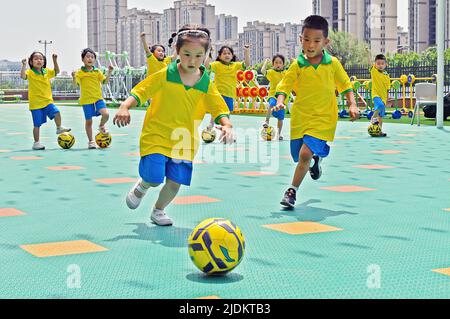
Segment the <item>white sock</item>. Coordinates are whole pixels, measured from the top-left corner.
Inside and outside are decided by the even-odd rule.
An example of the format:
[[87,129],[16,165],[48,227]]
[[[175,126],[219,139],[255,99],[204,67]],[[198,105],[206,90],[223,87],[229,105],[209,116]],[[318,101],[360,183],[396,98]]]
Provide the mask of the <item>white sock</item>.
[[295,190],[297,192],[299,188],[300,187],[296,187],[292,185],[288,188],[291,188]]

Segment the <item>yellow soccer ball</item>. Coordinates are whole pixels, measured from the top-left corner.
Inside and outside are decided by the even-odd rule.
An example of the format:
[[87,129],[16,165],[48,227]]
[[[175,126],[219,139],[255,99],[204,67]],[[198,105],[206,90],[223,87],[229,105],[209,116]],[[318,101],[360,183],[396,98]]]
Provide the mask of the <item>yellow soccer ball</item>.
[[101,148],[107,148],[111,145],[112,141],[112,137],[110,133],[106,133],[106,134],[100,132],[100,133],[97,134],[95,138],[96,142],[97,145]]
[[215,130],[213,129],[205,129],[204,131],[203,129],[201,136],[203,141],[208,144],[214,142],[216,138],[217,135]]
[[375,137],[379,136],[380,135],[382,131],[380,126],[377,124],[370,124],[370,126],[368,128],[368,132],[370,136]]
[[238,227],[230,221],[222,218],[212,218],[204,221],[197,226],[193,231],[188,240],[190,257],[196,267],[201,271],[209,275],[224,275],[230,272],[239,265],[243,258],[245,250],[245,240],[243,235]]
[[58,143],[60,147],[64,149],[68,149],[72,148],[75,143],[75,137],[71,134],[67,132],[65,133],[63,133],[58,136]]
[[276,130],[274,127],[270,126],[266,128],[263,128],[261,132],[261,136],[264,141],[271,141],[276,139]]

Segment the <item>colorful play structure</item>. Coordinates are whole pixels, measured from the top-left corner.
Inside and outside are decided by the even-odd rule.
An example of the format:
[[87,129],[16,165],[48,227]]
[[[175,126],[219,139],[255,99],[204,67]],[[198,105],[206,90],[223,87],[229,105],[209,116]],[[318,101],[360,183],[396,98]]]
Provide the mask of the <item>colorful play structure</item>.
[[[258,81],[257,71],[239,71],[237,74],[237,89],[236,87],[237,98],[233,114],[265,114],[268,109],[268,88],[259,84]],[[399,78],[395,78],[391,79],[391,89],[389,93],[389,99],[387,107],[395,108],[395,110],[387,113],[394,119],[399,119],[403,116],[413,117],[414,105],[414,85],[419,82],[431,82],[436,83],[437,75],[423,78],[417,78],[412,74],[408,75],[403,75]],[[355,96],[359,95],[366,101],[367,105],[362,114],[370,120],[373,113],[373,105],[371,96],[372,82],[370,79],[358,79],[352,75],[351,80]],[[344,96],[340,95],[337,97],[339,108],[339,117],[344,118],[349,117],[349,113],[346,109],[346,102]],[[289,96],[287,111],[289,113],[290,109],[295,98],[294,93]]]
[[[145,79],[147,72],[147,68],[145,67],[135,68],[130,65],[128,52],[123,52],[119,54],[107,51],[104,53],[97,53],[98,59],[98,65],[104,74],[106,74],[108,65],[112,65],[114,68],[110,82],[104,86],[104,96],[107,101],[112,101],[112,106],[117,106],[128,97],[134,85]],[[101,61],[106,61],[104,66]]]
[[[237,84],[236,93],[237,97],[235,110],[231,113],[236,114],[266,114],[268,109],[269,102],[268,89],[266,86],[261,86],[258,81],[258,73],[254,70],[249,70],[245,71],[238,71],[236,76],[237,78]],[[288,97],[287,103],[288,113],[295,98],[293,94]]]
[[[436,83],[437,75],[434,75],[430,77],[417,78],[412,74],[407,75],[403,75],[399,78],[391,78],[391,89],[389,93],[389,98],[387,107],[392,107],[396,110],[386,113],[390,114],[393,119],[399,119],[403,116],[413,117],[414,113],[414,85],[419,82],[429,82]],[[373,105],[371,95],[372,81],[368,79],[357,79],[354,75],[349,79],[351,79],[355,96],[359,95],[363,97],[367,104],[367,106],[363,113],[363,115],[369,119],[371,119],[373,112]],[[349,116],[343,96],[342,95],[338,97],[339,101],[339,118],[345,118]],[[392,101],[394,103],[388,103]],[[407,88],[409,89],[407,93]]]

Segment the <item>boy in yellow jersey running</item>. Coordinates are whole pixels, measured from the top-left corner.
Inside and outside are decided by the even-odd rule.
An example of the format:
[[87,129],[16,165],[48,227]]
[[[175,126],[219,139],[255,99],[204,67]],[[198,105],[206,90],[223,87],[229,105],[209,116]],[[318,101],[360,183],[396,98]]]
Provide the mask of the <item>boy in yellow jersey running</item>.
[[93,126],[93,117],[102,116],[99,127],[99,131],[104,134],[106,134],[107,130],[105,126],[109,119],[109,113],[102,95],[102,84],[108,83],[114,68],[110,65],[106,77],[101,71],[95,67],[96,57],[97,59],[96,53],[88,48],[83,50],[81,55],[84,66],[76,72],[72,73],[74,84],[80,86],[81,95],[79,103],[82,104],[86,122],[85,128],[88,138],[88,149],[96,149],[96,144],[93,137],[92,124]]
[[301,38],[303,52],[291,66],[277,87],[277,105],[274,110],[285,109],[285,98],[293,90],[298,94],[291,110],[291,154],[297,165],[292,183],[286,192],[281,202],[283,206],[294,209],[297,192],[308,171],[314,180],[318,180],[322,173],[320,165],[321,160],[329,155],[330,147],[326,143],[334,140],[338,119],[338,108],[335,93],[336,87],[340,93],[345,95],[349,105],[349,110],[352,120],[356,120],[359,116],[359,110],[356,103],[350,79],[339,61],[324,50],[330,41],[328,37],[329,27],[327,20],[320,16],[314,15],[308,17],[304,22]]
[[[371,58],[370,51],[367,49],[369,56],[369,65],[371,65],[370,70],[372,82],[372,98],[374,105],[374,113],[371,119],[371,123],[379,125],[382,131],[383,121],[383,118],[386,114],[386,107],[388,96],[388,92],[391,87],[391,82],[389,74],[386,72],[387,62],[386,57],[382,54],[377,55],[375,59],[375,63],[373,65]],[[380,135],[377,137],[385,137],[388,135],[381,131]]]
[[34,143],[32,149],[35,150],[45,150],[45,146],[40,143],[40,127],[47,122],[47,118],[54,120],[57,128],[56,133],[58,135],[62,133],[71,131],[71,129],[61,126],[61,117],[59,109],[54,104],[52,93],[50,80],[55,77],[60,72],[56,54],[53,54],[52,58],[53,58],[54,69],[47,68],[47,60],[43,53],[37,52],[33,52],[28,60],[29,69],[26,68],[27,59],[22,60],[21,78],[29,82],[28,88],[29,98],[29,108],[32,114],[34,128],[33,129]]
[[140,179],[127,195],[126,202],[130,209],[136,209],[149,189],[157,187],[165,182],[150,217],[152,222],[161,226],[169,226],[173,224],[172,219],[166,214],[165,210],[179,192],[181,185],[189,186],[191,182],[193,169],[193,161],[199,147],[199,138],[198,129],[207,112],[212,114],[216,123],[222,125],[222,133],[221,140],[232,144],[234,140],[228,108],[217,89],[210,79],[203,64],[211,45],[210,33],[208,29],[192,26],[185,26],[176,34],[177,38],[176,47],[180,60],[172,63],[166,68],[148,77],[132,90],[131,95],[121,106],[114,119],[114,123],[121,127],[130,124],[131,118],[129,109],[152,97],[152,107],[147,110],[140,140],[140,147],[141,159],[139,167]]
[[278,54],[273,57],[272,62],[273,68],[268,70],[267,71],[267,66],[270,61],[269,59],[266,59],[261,69],[262,74],[268,79],[270,83],[269,98],[269,106],[265,122],[263,124],[263,128],[268,128],[271,114],[278,119],[278,136],[279,140],[284,140],[283,136],[281,135],[283,126],[283,122],[285,118],[285,110],[273,111],[272,108],[276,106],[277,100],[275,97],[277,85],[281,82],[286,72],[285,67],[285,56]]

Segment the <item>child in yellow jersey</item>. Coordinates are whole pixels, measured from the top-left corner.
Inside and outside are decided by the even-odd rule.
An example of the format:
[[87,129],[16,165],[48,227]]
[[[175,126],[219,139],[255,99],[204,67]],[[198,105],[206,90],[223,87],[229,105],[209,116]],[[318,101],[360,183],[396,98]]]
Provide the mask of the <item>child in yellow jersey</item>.
[[273,68],[268,70],[267,71],[267,66],[270,61],[269,59],[266,59],[261,69],[262,74],[266,76],[270,83],[269,98],[269,106],[265,122],[263,124],[263,128],[268,128],[271,114],[278,119],[278,126],[279,140],[284,140],[283,136],[281,135],[283,126],[283,122],[285,118],[285,110],[273,111],[272,108],[276,106],[277,100],[275,97],[277,85],[281,82],[285,74],[285,58],[282,54],[278,54],[273,57],[272,62]]
[[50,120],[54,120],[57,127],[56,133],[59,134],[72,130],[61,126],[61,117],[59,109],[54,104],[52,93],[50,80],[56,77],[60,70],[57,61],[57,55],[53,54],[54,69],[47,69],[47,58],[41,52],[33,52],[28,60],[29,69],[26,68],[27,61],[26,59],[22,60],[21,77],[24,80],[28,80],[29,108],[32,114],[34,129],[33,128],[34,143],[32,149],[35,150],[45,150],[45,146],[40,143],[40,127],[47,122],[47,116]]
[[169,65],[172,61],[176,60],[176,54],[170,57],[166,57],[166,50],[164,46],[159,44],[154,45],[151,47],[148,46],[146,39],[146,33],[142,32],[141,35],[141,41],[143,45],[146,54],[147,60],[147,77],[163,69]]
[[[244,48],[245,62],[237,62],[237,58],[232,48],[227,46],[222,46],[218,53],[218,56],[215,62],[209,63],[209,58],[204,65],[209,69],[211,73],[214,73],[214,82],[218,90],[221,94],[228,107],[230,112],[233,112],[234,108],[234,104],[236,97],[236,90],[237,82],[236,75],[239,70],[244,70],[251,64],[250,57],[249,45],[245,45]],[[214,124],[214,119],[211,117],[211,123],[208,129],[212,128]]]
[[[388,96],[388,92],[391,87],[391,82],[389,74],[386,72],[387,62],[386,57],[382,54],[378,54],[375,59],[375,63],[371,66],[370,70],[372,82],[372,100],[374,104],[374,113],[371,119],[371,123],[379,125],[382,130],[383,118],[386,113],[386,107]],[[388,135],[381,131],[379,137],[385,137]],[[370,56],[370,52],[368,49],[369,57],[369,65],[373,64]]]
[[[281,204],[289,208],[295,208],[296,194],[308,171],[314,180],[319,179],[322,173],[320,165],[321,159],[329,156],[330,148],[326,143],[334,140],[338,117],[338,108],[335,93],[335,89],[346,96],[349,106],[350,115],[353,121],[359,117],[359,110],[356,104],[350,79],[341,64],[336,58],[329,55],[324,49],[329,43],[328,33],[329,29],[327,20],[320,16],[313,15],[308,17],[304,22],[301,38],[303,52],[291,66],[277,87],[276,94],[278,98],[276,110],[285,108],[284,102],[287,95],[293,90],[298,94],[291,110],[291,154],[297,165],[292,183],[282,199]],[[311,165],[313,158],[315,162]]]
[[88,48],[83,50],[81,55],[84,66],[76,72],[72,73],[73,80],[75,85],[79,85],[81,93],[80,100],[80,106],[82,104],[86,122],[85,128],[88,139],[88,149],[96,149],[96,144],[94,140],[92,127],[93,123],[93,117],[102,116],[99,127],[99,131],[104,134],[106,134],[107,130],[105,126],[109,119],[109,113],[102,95],[102,84],[108,83],[114,68],[110,65],[106,76],[98,69],[95,66],[97,56],[95,52],[91,49]]
[[227,143],[233,143],[232,125],[229,119],[230,112],[220,94],[210,79],[203,64],[211,44],[210,33],[208,29],[191,26],[184,26],[177,34],[176,50],[180,60],[172,63],[166,68],[148,77],[132,90],[131,95],[121,106],[114,119],[114,123],[121,127],[130,124],[131,118],[129,109],[152,97],[152,107],[148,109],[143,126],[140,142],[141,161],[139,167],[140,179],[127,195],[126,202],[130,209],[136,209],[149,188],[157,187],[165,182],[151,215],[151,219],[156,225],[165,226],[174,224],[164,209],[173,201],[182,185],[190,186],[193,168],[193,160],[198,150],[199,144],[198,128],[207,112],[212,114],[216,123],[222,125],[222,133],[221,140]]

